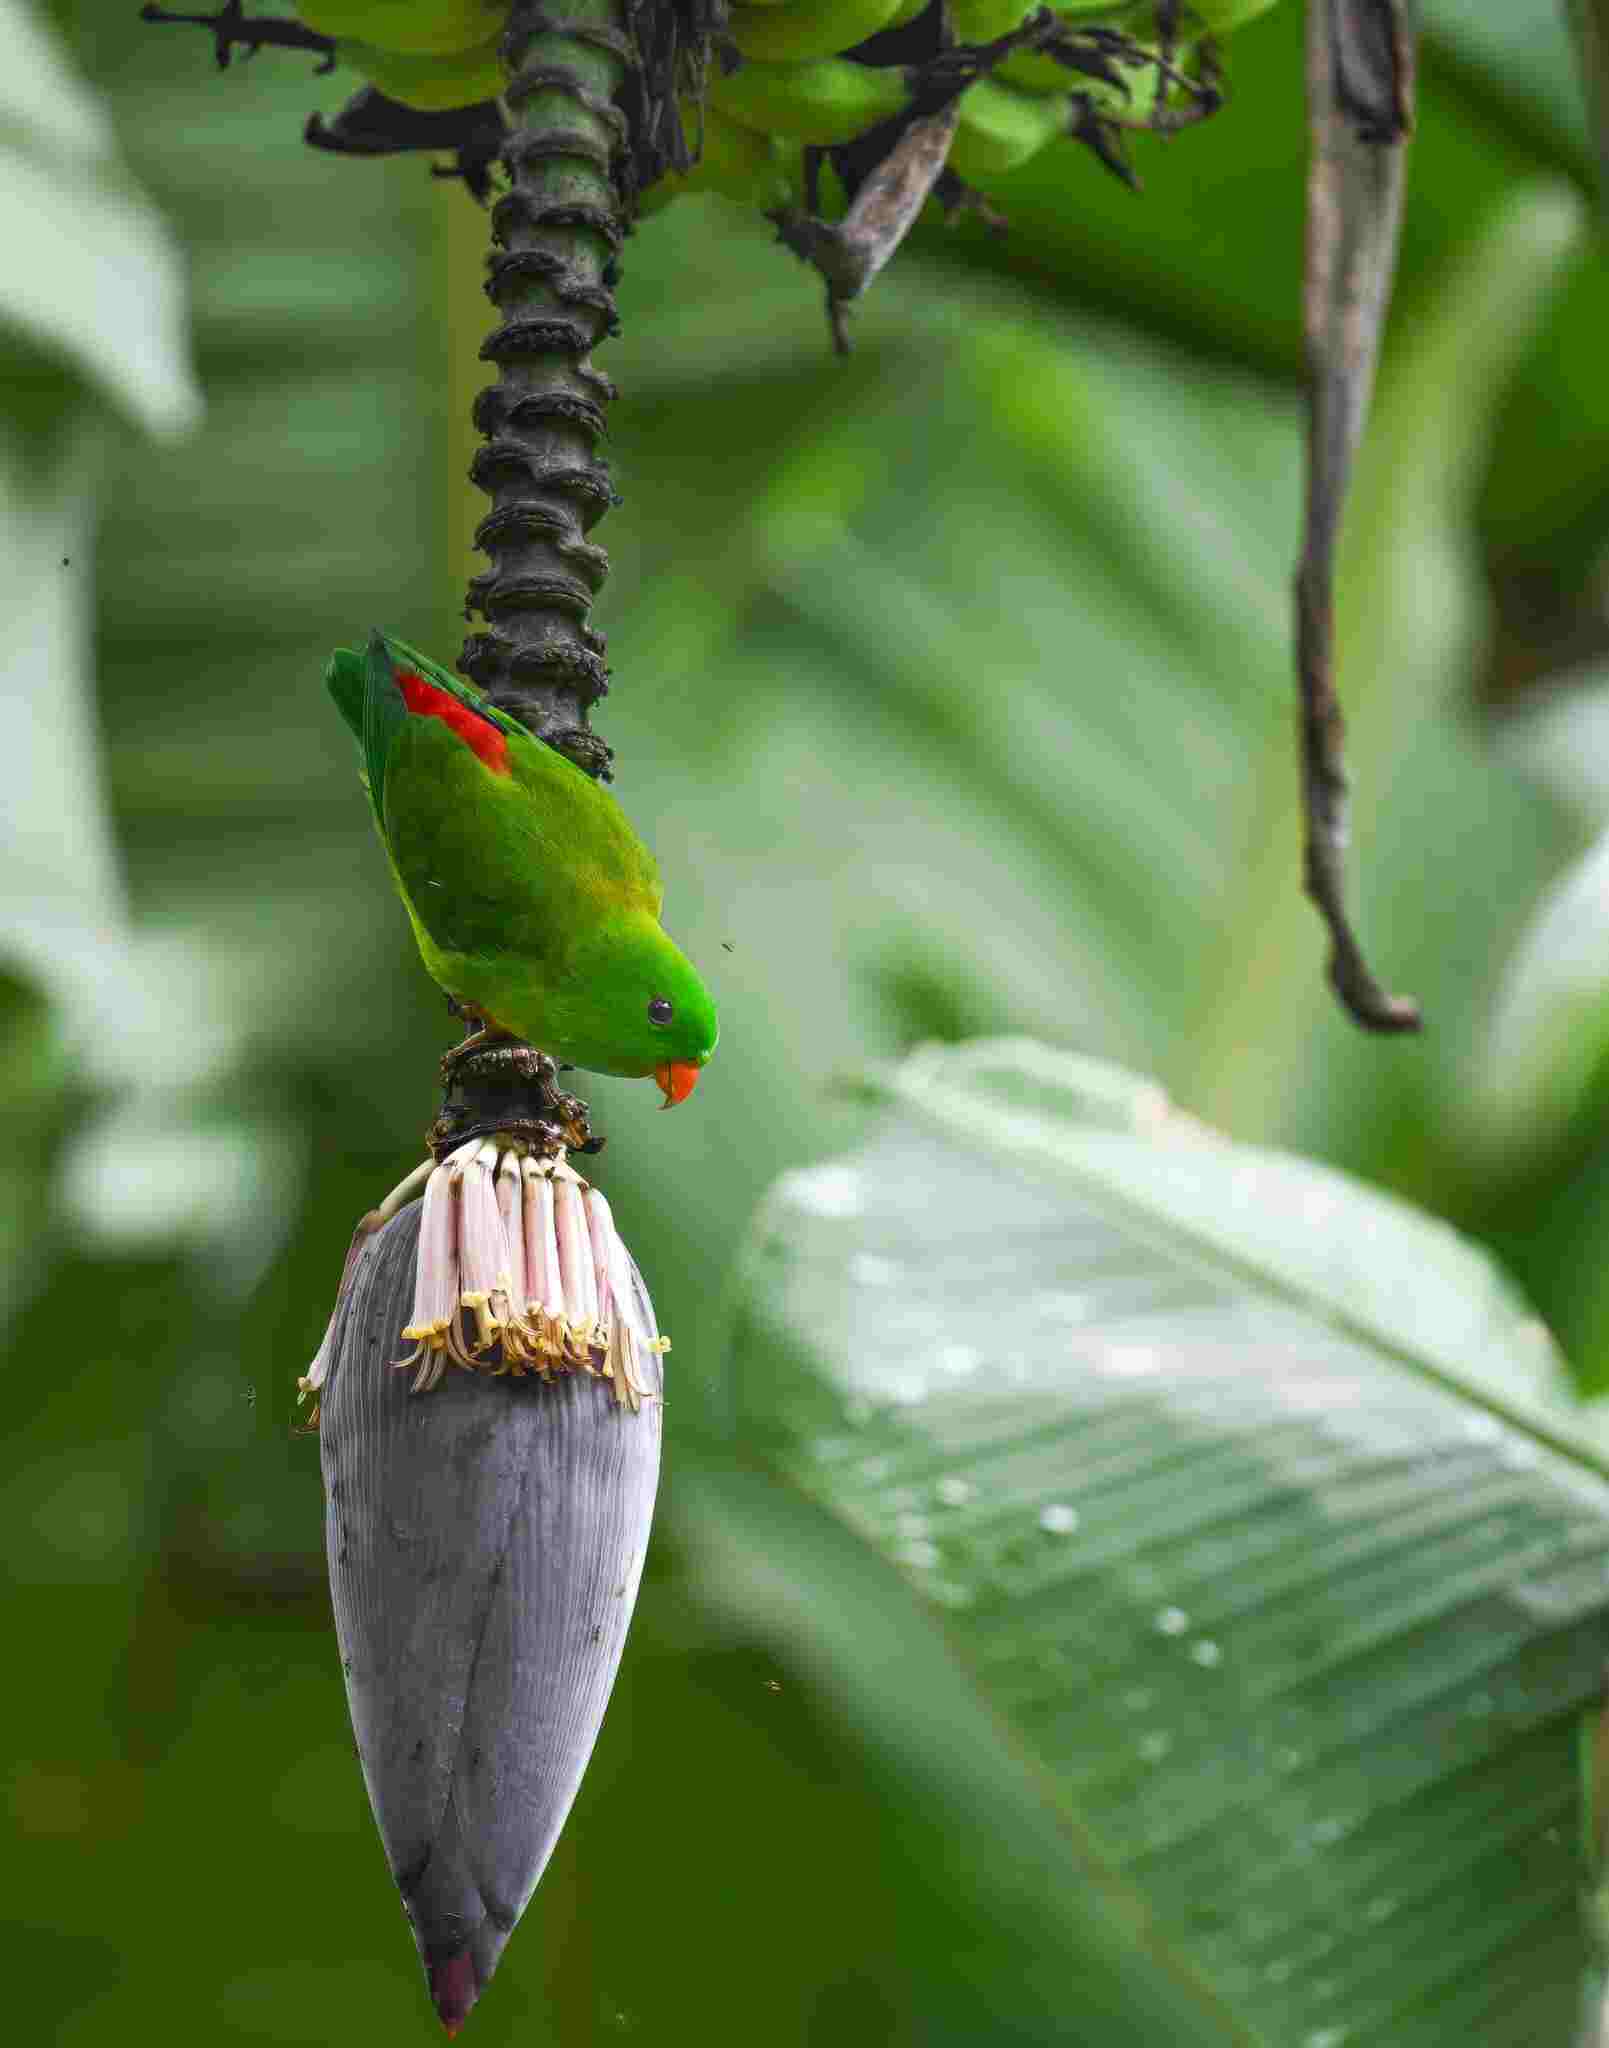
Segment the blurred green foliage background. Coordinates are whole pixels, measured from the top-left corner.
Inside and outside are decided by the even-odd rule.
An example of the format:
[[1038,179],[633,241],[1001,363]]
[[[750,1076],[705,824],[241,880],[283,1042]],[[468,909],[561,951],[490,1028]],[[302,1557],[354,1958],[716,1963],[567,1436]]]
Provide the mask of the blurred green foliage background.
[[[865,1660],[925,1670],[922,1625],[885,1606],[857,1632],[784,1586],[855,1587],[841,1532],[758,1491],[722,1357],[728,1275],[752,1211],[776,1173],[856,1140],[871,1114],[837,1079],[925,1040],[1018,1030],[1156,1075],[1183,1106],[1246,1139],[1299,1147],[1413,1199],[1486,1241],[1520,1279],[1588,1389],[1609,1388],[1609,891],[1609,671],[1609,270],[1586,214],[1590,153],[1554,8],[1438,0],[1428,34],[1397,306],[1351,531],[1343,608],[1361,918],[1384,975],[1424,997],[1431,1029],[1409,1044],[1360,1040],[1323,990],[1321,937],[1299,894],[1286,592],[1299,498],[1300,18],[1286,5],[1236,41],[1230,107],[1202,131],[1138,145],[1139,199],[1068,150],[1002,183],[1011,236],[925,226],[856,318],[853,357],[831,358],[813,283],[753,218],[682,200],[628,245],[616,379],[610,630],[619,793],[667,872],[667,922],[717,986],[723,1049],[693,1104],[666,1122],[647,1087],[599,1081],[604,1183],[675,1340],[662,1520],[619,1690],[572,1823],[475,2027],[480,2041],[1007,2044],[1134,2037],[1129,1993],[1090,1963],[1071,2004],[1064,1922],[1044,1904],[1040,1843],[991,1831],[975,1782],[954,1798],[866,1708]],[[417,1159],[449,1020],[413,955],[319,671],[329,648],[378,621],[450,660],[475,499],[465,483],[485,216],[416,161],[348,164],[302,148],[300,122],[350,85],[270,55],[217,76],[199,35],[142,28],[133,5],[10,5],[0,21],[22,55],[0,92],[2,627],[12,754],[0,912],[1,1216],[12,1465],[7,1491],[10,2006],[17,2035],[91,2048],[153,2036],[295,2043],[433,2027],[363,1799],[329,1626],[316,1443],[293,1432],[293,1381],[320,1338],[351,1223]]]

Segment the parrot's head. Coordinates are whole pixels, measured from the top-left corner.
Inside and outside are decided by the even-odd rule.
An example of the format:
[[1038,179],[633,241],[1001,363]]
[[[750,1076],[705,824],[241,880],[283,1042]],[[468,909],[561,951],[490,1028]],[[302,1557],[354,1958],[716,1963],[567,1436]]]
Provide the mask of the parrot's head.
[[716,1047],[718,1031],[715,1003],[692,965],[652,917],[612,920],[572,953],[572,970],[587,1011],[592,1054],[576,1062],[600,1071],[656,1078],[669,1107],[686,1099]]

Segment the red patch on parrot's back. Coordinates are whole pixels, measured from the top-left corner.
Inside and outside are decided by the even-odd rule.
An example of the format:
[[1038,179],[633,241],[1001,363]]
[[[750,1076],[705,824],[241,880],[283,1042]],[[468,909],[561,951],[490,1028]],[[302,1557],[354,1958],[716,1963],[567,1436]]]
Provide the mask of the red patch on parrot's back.
[[398,669],[394,674],[409,711],[416,715],[438,718],[458,737],[463,740],[484,764],[495,773],[509,774],[507,737],[500,729],[449,693],[412,670]]

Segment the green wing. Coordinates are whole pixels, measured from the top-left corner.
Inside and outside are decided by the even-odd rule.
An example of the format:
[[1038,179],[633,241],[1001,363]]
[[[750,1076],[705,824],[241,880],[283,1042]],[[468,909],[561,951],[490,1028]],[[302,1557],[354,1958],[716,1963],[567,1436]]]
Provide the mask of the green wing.
[[[662,893],[656,865],[614,799],[587,775],[488,702],[480,692],[399,639],[375,631],[364,653],[337,649],[326,668],[326,684],[343,718],[361,744],[366,784],[396,878],[433,971],[430,955],[556,957],[575,930],[617,910],[642,908],[657,916]],[[393,671],[399,667],[413,669],[507,736],[509,774],[493,773],[440,719],[410,715]]]
[[365,659],[362,745],[370,794],[383,829],[385,816],[385,784],[393,744],[409,723],[409,714],[395,677],[385,638],[375,629],[370,633]]
[[363,729],[364,657],[351,649],[341,648],[332,653],[325,670],[325,684],[343,719],[361,744]]
[[325,669],[325,684],[340,714],[363,750],[363,777],[383,833],[385,779],[391,747],[409,716],[394,678],[397,665],[412,668],[509,736],[532,741],[525,728],[492,705],[476,688],[448,672],[402,640],[373,628],[364,653],[342,647],[333,653]]
[[[325,685],[341,716],[362,749],[364,730],[365,658],[352,649],[340,648],[331,655],[324,673]],[[377,824],[384,835],[378,805],[373,803],[373,792],[366,766],[360,766],[360,779],[370,796]]]
[[382,639],[394,662],[412,668],[507,734],[531,742],[533,737],[525,726],[496,707],[477,687],[438,665],[429,658],[395,636],[383,635]]

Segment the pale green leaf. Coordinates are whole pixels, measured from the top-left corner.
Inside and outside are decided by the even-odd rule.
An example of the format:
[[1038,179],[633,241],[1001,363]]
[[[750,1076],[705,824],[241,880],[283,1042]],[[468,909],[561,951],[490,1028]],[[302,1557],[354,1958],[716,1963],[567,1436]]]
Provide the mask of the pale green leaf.
[[29,0],[0,0],[0,31],[8,61],[0,72],[0,141],[66,162],[109,163],[116,154],[115,138],[105,108],[89,86],[74,71],[55,38]]
[[7,257],[0,279],[0,342],[22,345],[69,366],[78,380],[151,432],[174,434],[191,427],[199,416],[201,402],[189,370],[182,273],[177,249],[159,215],[122,168],[101,104],[76,78],[23,0],[0,0],[0,47],[6,52],[4,84],[0,84],[0,243]]
[[1421,15],[1428,40],[1453,54],[1477,76],[1487,93],[1528,115],[1533,122],[1576,151],[1585,144],[1582,97],[1574,77],[1566,15],[1571,6],[1593,7],[1597,0],[1504,0],[1496,7],[1487,0],[1422,0]]
[[1546,693],[1537,693],[1499,732],[1503,755],[1512,768],[1546,791],[1590,833],[1609,823],[1609,670],[1596,666],[1565,672],[1552,679]]
[[1541,893],[1506,956],[1483,1033],[1475,1049],[1466,1119],[1470,1142],[1491,1164],[1543,1157],[1577,1132],[1596,1111],[1609,1047],[1609,837],[1609,783],[1604,766],[1609,737],[1609,696],[1600,677],[1590,672],[1566,677],[1540,703],[1515,716],[1502,736],[1502,752],[1515,772],[1549,794],[1566,817],[1595,835]]
[[1480,1117],[1480,1141],[1494,1153],[1542,1152],[1589,1113],[1609,1040],[1609,840],[1601,839],[1544,894],[1505,967],[1483,1051],[1475,1109]]

